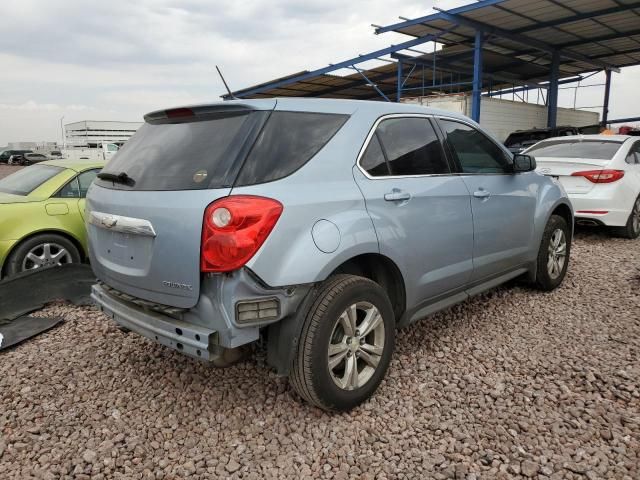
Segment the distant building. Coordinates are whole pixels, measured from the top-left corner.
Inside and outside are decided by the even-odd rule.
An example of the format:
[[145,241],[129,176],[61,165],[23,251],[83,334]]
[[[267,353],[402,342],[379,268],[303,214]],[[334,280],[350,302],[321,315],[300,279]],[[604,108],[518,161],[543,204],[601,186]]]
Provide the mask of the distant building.
[[9,142],[7,149],[16,150],[29,150],[27,149],[36,150],[56,149],[56,142],[49,142],[43,141],[41,142]]
[[77,147],[96,147],[103,143],[114,143],[122,146],[137,130],[143,122],[100,121],[86,120],[67,124],[64,126],[66,144],[68,148]]

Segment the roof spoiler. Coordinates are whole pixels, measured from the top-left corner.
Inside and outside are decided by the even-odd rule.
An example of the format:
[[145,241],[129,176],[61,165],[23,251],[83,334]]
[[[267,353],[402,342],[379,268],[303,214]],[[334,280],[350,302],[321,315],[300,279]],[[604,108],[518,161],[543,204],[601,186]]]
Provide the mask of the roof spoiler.
[[220,104],[197,106],[178,107],[154,111],[145,115],[144,119],[147,123],[154,124],[177,123],[186,123],[196,121],[214,119],[247,114],[253,111],[260,110],[254,106],[244,103],[234,103],[227,102]]

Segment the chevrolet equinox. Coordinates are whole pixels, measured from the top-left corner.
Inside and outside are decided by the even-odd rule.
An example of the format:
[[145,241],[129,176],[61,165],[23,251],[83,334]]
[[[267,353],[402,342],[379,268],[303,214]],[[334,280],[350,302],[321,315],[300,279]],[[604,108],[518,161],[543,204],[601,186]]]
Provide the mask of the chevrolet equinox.
[[223,366],[241,346],[260,341],[268,362],[280,375],[288,375],[293,388],[308,402],[328,410],[349,410],[371,396],[383,379],[391,359],[397,329],[519,276],[541,290],[553,290],[563,281],[568,265],[573,228],[572,206],[559,183],[534,171],[536,159],[525,155],[514,155],[475,123],[458,114],[405,104],[343,100],[281,98],[261,100],[233,101],[156,111],[145,116],[145,123],[97,177],[88,194],[86,215],[92,265],[99,280],[91,294],[101,309],[123,327],[190,356]]

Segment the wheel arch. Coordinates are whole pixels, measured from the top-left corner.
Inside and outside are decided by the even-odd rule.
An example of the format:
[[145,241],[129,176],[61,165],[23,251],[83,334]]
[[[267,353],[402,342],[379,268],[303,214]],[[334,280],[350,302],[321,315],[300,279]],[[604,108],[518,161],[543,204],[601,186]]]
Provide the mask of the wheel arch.
[[390,258],[378,253],[362,253],[351,257],[336,267],[322,281],[314,283],[294,314],[276,323],[269,325],[266,330],[267,340],[267,363],[275,369],[279,375],[288,375],[293,361],[293,355],[297,352],[299,339],[306,314],[315,299],[324,280],[338,274],[348,274],[361,276],[369,279],[379,284],[389,295],[394,311],[396,324],[406,309],[406,293],[404,279],[398,266]]
[[406,308],[406,292],[404,279],[400,270],[396,263],[388,257],[379,253],[365,253],[353,257],[345,261],[333,270],[329,276],[340,274],[348,274],[361,276],[369,279],[380,285],[387,293],[393,307],[396,320],[400,319]]
[[87,259],[87,254],[79,239],[67,231],[54,229],[45,229],[43,230],[33,231],[16,241],[7,253],[4,261],[0,269],[1,277],[4,278],[6,274],[7,261],[18,247],[27,241],[37,236],[50,234],[62,236],[71,242],[77,249],[83,262]]
[[558,215],[565,219],[573,237],[574,222],[574,218],[573,211],[571,207],[565,203],[560,203],[556,205],[549,216],[549,219],[553,215]]

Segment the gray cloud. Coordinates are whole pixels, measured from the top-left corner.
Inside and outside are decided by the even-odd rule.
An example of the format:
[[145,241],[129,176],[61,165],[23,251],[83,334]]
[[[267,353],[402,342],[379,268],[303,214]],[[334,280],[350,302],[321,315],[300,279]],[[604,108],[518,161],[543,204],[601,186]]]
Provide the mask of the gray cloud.
[[[375,0],[355,2],[340,0],[215,0],[120,0],[100,1],[72,0],[4,0],[0,9],[3,26],[0,40],[0,146],[9,141],[56,139],[59,135],[59,117],[72,121],[86,118],[136,120],[149,110],[177,104],[217,100],[223,89],[213,67],[219,63],[233,88],[240,88],[305,69],[315,68],[407,39],[394,33],[377,36],[372,34],[371,23],[386,24],[397,21],[397,15],[412,17],[425,14],[436,1],[406,0]],[[615,76],[611,115],[631,115],[640,109],[630,101],[637,98],[634,76],[639,72],[638,67]],[[594,88],[579,94],[579,105],[601,105],[601,90]],[[437,0],[440,8],[452,8],[471,0]],[[573,104],[573,95],[564,91],[561,97],[564,106]]]

